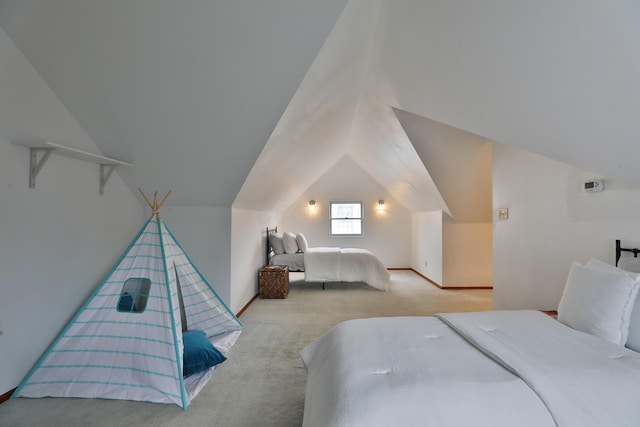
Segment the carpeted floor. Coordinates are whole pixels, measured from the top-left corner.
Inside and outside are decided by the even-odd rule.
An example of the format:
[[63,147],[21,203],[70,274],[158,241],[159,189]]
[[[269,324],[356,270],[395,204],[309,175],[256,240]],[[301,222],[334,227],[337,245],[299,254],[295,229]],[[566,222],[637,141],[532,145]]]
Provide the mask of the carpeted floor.
[[440,312],[488,310],[492,308],[492,290],[440,290],[411,271],[400,270],[391,272],[390,292],[382,292],[363,284],[328,284],[323,292],[321,284],[304,284],[302,273],[290,273],[290,293],[287,299],[257,299],[241,316],[245,329],[231,352],[229,359],[220,366],[210,381],[184,412],[179,406],[139,402],[90,399],[68,399],[54,398],[32,399],[18,398],[0,405],[0,426],[106,426],[151,426],[290,427],[301,426],[304,402],[305,372],[298,352],[340,321],[363,317],[431,315]]

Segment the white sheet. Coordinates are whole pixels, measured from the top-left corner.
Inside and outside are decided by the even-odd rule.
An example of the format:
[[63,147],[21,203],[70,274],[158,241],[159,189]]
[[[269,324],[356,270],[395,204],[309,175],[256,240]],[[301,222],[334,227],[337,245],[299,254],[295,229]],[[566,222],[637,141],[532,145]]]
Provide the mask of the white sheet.
[[379,259],[371,252],[365,249],[328,247],[314,247],[307,250],[304,255],[305,271],[305,281],[312,282],[363,282],[383,291],[387,290],[390,277],[389,272]]
[[[300,352],[307,371],[307,384],[303,426],[308,427],[345,425],[350,426],[412,425],[448,427],[467,425],[482,426],[555,426],[640,426],[640,354],[570,328],[541,313],[533,311],[493,312],[438,315],[448,323],[434,317],[375,318],[343,322]],[[453,330],[448,324],[455,326],[466,338]]]
[[307,371],[306,395],[303,427],[340,426],[426,426],[441,427],[480,426],[503,427],[537,427],[556,426],[540,398],[523,381],[479,352],[439,319],[432,317],[391,317],[353,320],[341,323],[318,340],[302,350],[301,355]]

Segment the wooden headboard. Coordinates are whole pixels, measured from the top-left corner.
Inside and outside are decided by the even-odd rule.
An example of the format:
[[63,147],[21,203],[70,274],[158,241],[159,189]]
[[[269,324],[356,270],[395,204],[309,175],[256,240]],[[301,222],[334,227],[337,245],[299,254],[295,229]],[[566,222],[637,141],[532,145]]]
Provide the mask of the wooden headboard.
[[271,247],[270,240],[269,238],[271,233],[277,233],[277,226],[272,229],[268,227],[266,227],[266,253],[265,265],[268,265],[271,253]]
[[622,251],[623,252],[629,252],[633,253],[636,258],[640,252],[640,249],[634,248],[622,248],[621,246],[621,242],[620,240],[616,240],[616,264],[614,265],[618,266],[618,263],[620,259]]

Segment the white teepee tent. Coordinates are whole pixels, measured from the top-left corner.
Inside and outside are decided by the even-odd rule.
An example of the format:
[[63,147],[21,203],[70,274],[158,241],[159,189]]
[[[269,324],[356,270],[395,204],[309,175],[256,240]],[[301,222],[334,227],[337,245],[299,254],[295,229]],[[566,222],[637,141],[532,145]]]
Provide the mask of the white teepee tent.
[[177,404],[185,409],[211,376],[216,366],[183,378],[183,330],[202,330],[219,351],[225,356],[242,331],[242,324],[219,298],[215,291],[193,264],[161,219],[158,210],[170,193],[158,204],[156,191],[153,204],[141,191],[154,212],[109,274],[19,386],[12,397],[78,397],[135,400]]

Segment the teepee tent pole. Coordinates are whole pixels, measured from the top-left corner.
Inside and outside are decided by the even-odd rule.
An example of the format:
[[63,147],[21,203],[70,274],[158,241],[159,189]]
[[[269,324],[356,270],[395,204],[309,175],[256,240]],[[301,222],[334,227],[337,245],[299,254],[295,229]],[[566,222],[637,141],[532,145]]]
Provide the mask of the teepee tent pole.
[[153,204],[149,199],[141,188],[138,188],[139,191],[148,205],[152,209],[152,213],[150,219],[155,218],[160,219],[160,214],[159,210],[165,202],[171,193],[171,190],[167,193],[160,203],[158,203],[158,191],[154,192],[154,199]]

